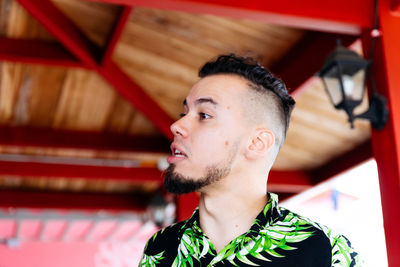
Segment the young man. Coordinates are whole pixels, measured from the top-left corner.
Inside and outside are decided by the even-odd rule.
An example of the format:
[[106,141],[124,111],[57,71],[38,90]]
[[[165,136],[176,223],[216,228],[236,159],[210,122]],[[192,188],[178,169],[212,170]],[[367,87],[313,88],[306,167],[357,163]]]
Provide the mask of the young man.
[[170,165],[166,173],[164,184],[170,192],[179,194],[197,191],[201,193],[199,205],[190,219],[170,226],[158,232],[148,242],[139,266],[289,266],[304,267],[345,266],[360,266],[358,255],[353,250],[345,237],[333,234],[329,229],[277,206],[277,196],[267,192],[266,184],[269,172],[285,138],[291,112],[295,104],[282,82],[253,60],[232,55],[222,55],[214,61],[206,63],[199,72],[200,80],[193,86],[184,102],[184,112],[181,118],[170,127],[175,137],[171,146],[172,154],[168,159]]

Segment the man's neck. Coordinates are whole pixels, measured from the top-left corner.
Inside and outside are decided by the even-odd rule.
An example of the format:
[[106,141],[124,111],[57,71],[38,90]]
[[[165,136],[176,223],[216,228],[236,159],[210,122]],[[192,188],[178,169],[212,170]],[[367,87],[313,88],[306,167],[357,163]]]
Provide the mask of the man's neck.
[[266,186],[260,187],[241,187],[235,186],[235,190],[225,188],[225,190],[220,188],[211,192],[205,192],[201,194],[199,206],[200,220],[200,225],[203,231],[211,241],[218,252],[224,248],[230,241],[249,230],[258,214],[264,207],[267,201]]

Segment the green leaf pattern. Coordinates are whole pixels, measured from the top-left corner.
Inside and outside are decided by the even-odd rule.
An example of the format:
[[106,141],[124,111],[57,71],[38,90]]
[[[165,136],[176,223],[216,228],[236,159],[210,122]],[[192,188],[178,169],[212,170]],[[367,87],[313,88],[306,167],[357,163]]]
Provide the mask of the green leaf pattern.
[[[322,230],[329,239],[332,247],[332,267],[340,267],[345,266],[360,267],[362,263],[357,254],[352,248],[345,237],[335,234],[328,228],[319,224],[290,212],[283,216],[271,216],[268,213],[274,212],[280,215],[285,210],[277,206],[278,201],[277,195],[269,193],[268,195],[270,199],[264,209],[263,214],[267,221],[261,221],[256,218],[255,227],[251,227],[250,231],[234,239],[228,244],[216,255],[214,246],[204,234],[198,225],[197,219],[191,224],[183,224],[181,230],[182,234],[178,248],[176,257],[172,265],[174,267],[198,265],[201,258],[210,255],[214,256],[208,267],[222,261],[228,262],[234,266],[240,266],[244,264],[251,266],[260,266],[251,260],[257,259],[263,261],[271,262],[275,257],[286,257],[280,254],[283,251],[293,250],[297,249],[296,244],[305,240],[314,235],[316,229]],[[140,266],[156,266],[163,257],[163,252],[153,256],[144,255],[141,262]]]
[[158,266],[155,264],[160,264],[160,261],[164,258],[163,255],[164,251],[155,255],[151,255],[151,256],[144,254],[141,261],[139,266],[142,267],[154,267]]

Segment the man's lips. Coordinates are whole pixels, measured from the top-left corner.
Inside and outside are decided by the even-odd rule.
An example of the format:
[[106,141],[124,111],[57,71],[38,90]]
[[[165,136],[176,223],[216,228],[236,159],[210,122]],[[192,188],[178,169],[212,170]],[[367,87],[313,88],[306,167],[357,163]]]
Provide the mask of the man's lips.
[[181,146],[175,143],[172,143],[171,145],[171,149],[172,155],[167,158],[168,163],[170,163],[170,164],[178,162],[187,158],[187,156],[186,154],[181,147]]

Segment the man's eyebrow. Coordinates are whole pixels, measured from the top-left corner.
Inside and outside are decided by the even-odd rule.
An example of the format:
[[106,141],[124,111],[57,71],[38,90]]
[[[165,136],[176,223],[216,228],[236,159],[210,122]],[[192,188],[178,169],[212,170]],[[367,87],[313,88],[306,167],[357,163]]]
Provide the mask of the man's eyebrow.
[[215,106],[219,105],[218,104],[214,99],[210,98],[200,98],[195,101],[195,105],[197,105],[205,103],[209,103]]
[[[215,106],[219,105],[218,104],[214,99],[210,98],[200,98],[195,101],[195,105],[199,105],[205,103],[209,103]],[[184,106],[187,106],[187,100],[185,99],[183,103]]]

